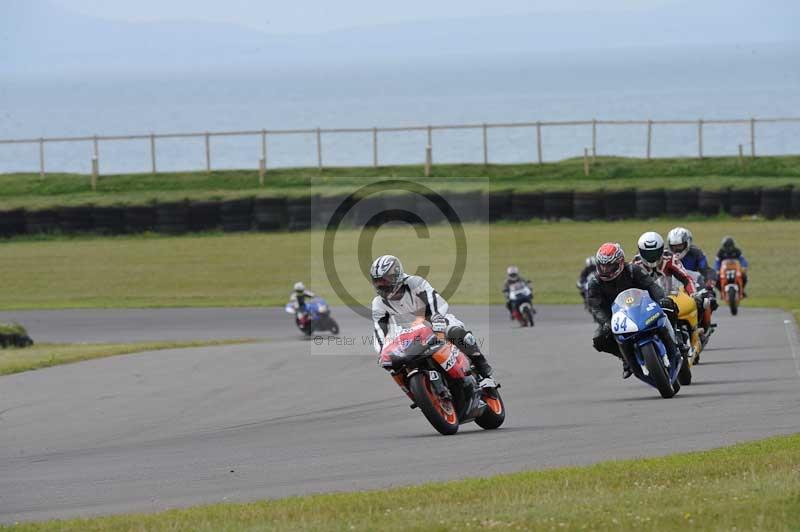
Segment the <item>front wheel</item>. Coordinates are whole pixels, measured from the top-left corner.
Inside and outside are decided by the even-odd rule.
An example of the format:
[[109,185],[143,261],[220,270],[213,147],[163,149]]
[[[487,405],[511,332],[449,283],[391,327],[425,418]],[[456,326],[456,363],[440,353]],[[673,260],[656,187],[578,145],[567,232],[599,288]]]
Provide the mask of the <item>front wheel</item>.
[[690,385],[692,380],[692,374],[690,364],[688,359],[684,359],[680,370],[678,374],[678,382],[682,385]]
[[475,423],[482,428],[486,430],[491,430],[499,428],[504,422],[506,414],[504,403],[498,391],[495,389],[485,393],[483,399],[487,406],[483,413],[475,419]]
[[330,331],[333,335],[337,335],[340,331],[338,324],[335,320],[331,318],[330,321]]
[[525,305],[524,310],[524,316],[526,321],[526,325],[532,327],[535,325],[534,320],[534,311],[531,305]]
[[649,374],[660,393],[663,398],[670,398],[674,396],[676,392],[672,385],[655,346],[651,342],[641,347],[643,357]]
[[459,425],[458,418],[453,404],[451,400],[441,397],[435,393],[427,371],[421,371],[411,376],[409,380],[409,388],[414,398],[415,402],[427,419],[436,430],[444,435],[450,435],[454,434],[458,431]]
[[731,314],[735,317],[738,313],[738,304],[736,296],[736,289],[733,285],[727,286],[727,297],[730,309]]

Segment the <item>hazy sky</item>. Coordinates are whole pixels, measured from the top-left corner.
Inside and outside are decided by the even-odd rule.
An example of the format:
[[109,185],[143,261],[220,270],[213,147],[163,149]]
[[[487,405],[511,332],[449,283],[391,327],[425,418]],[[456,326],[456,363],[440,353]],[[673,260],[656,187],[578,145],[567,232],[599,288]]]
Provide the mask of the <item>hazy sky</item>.
[[503,0],[499,2],[484,0],[406,0],[399,2],[384,2],[373,0],[279,0],[147,0],[53,0],[72,10],[105,18],[128,20],[206,20],[225,21],[248,26],[274,33],[314,33],[352,27],[431,19],[523,14],[542,12],[584,12],[635,11],[662,5],[676,4],[679,0],[604,0],[601,8],[596,0]]

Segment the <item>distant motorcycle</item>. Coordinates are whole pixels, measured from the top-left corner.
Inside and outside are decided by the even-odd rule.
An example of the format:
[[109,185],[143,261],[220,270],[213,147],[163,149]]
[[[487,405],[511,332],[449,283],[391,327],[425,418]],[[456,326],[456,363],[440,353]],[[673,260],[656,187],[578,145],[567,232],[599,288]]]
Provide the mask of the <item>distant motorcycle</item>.
[[293,303],[288,303],[285,307],[286,312],[295,316],[295,323],[299,330],[309,337],[313,332],[323,331],[329,331],[334,335],[338,334],[340,330],[337,321],[331,317],[330,308],[324,299],[319,297],[315,297],[300,308],[296,307]]
[[689,363],[680,352],[669,353],[659,336],[659,331],[666,323],[668,319],[659,305],[651,299],[648,292],[633,288],[624,291],[617,296],[612,306],[612,331],[621,347],[621,351],[634,375],[642,381],[658,389],[663,398],[671,398],[679,391],[681,384],[691,384],[691,369]]
[[473,421],[485,430],[496,429],[503,424],[506,414],[504,404],[498,390],[499,386],[490,377],[480,380],[471,367],[468,357],[453,344],[445,341],[441,333],[434,333],[429,323],[420,320],[410,328],[401,330],[381,351],[380,365],[390,371],[394,380],[412,401],[411,408],[419,408],[433,427],[443,435],[455,435],[460,425]]
[[532,305],[533,293],[528,283],[521,281],[517,281],[509,286],[508,298],[511,304],[512,313],[512,317],[518,321],[522,327],[534,327],[534,316],[536,312]]
[[721,297],[729,306],[731,314],[735,317],[738,313],[738,308],[742,299],[744,290],[743,273],[740,262],[735,259],[724,259],[721,264],[719,277]]

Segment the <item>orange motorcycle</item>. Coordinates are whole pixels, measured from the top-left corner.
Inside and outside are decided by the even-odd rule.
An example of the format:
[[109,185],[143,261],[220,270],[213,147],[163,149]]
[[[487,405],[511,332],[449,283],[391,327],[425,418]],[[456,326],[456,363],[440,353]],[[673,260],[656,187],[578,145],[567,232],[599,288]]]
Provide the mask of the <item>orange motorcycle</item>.
[[728,304],[732,315],[737,315],[739,305],[743,296],[743,291],[744,287],[743,280],[743,270],[739,261],[735,259],[724,259],[721,263],[719,278],[721,295],[723,300]]

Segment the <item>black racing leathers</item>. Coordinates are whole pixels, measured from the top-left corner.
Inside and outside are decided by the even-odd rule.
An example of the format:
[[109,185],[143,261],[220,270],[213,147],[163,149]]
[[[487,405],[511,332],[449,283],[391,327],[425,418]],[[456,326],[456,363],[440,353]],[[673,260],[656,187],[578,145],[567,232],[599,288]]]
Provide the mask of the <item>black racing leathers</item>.
[[611,331],[612,304],[617,295],[628,289],[635,288],[647,290],[653,300],[659,303],[666,298],[663,290],[647,272],[640,265],[626,264],[623,270],[617,278],[611,281],[602,281],[596,275],[590,278],[587,288],[587,305],[595,321],[599,324],[593,339],[594,346],[597,350],[621,356],[618,345]]

